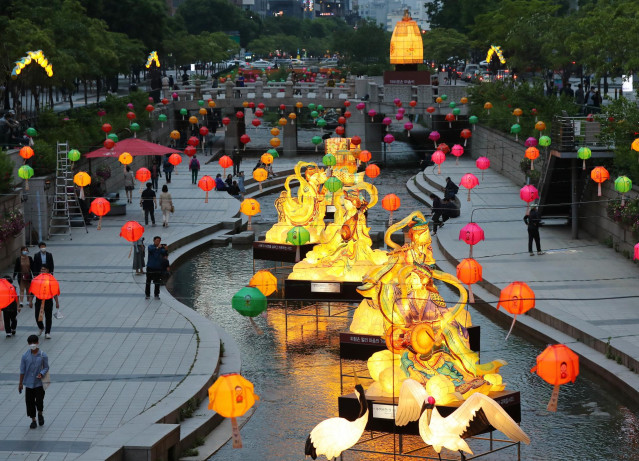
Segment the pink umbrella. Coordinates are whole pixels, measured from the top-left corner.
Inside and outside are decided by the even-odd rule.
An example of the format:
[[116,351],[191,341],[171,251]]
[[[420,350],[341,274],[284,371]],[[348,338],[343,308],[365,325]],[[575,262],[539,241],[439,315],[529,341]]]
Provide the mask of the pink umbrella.
[[472,258],[473,250],[473,246],[479,242],[485,239],[483,229],[473,221],[465,226],[460,230],[459,239],[470,245],[469,258]]

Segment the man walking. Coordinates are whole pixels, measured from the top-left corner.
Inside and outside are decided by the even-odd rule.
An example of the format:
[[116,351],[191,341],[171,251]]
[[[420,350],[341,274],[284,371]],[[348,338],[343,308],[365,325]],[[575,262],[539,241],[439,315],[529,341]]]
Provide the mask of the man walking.
[[438,227],[443,227],[443,222],[440,222],[440,219],[444,210],[442,204],[441,199],[434,194],[429,194],[432,201],[432,216],[433,228],[432,235],[436,235]]
[[29,428],[34,429],[37,427],[36,420],[36,409],[40,426],[44,425],[43,408],[43,402],[45,394],[42,379],[49,371],[48,356],[43,352],[39,350],[39,340],[37,335],[30,335],[27,340],[30,349],[24,353],[21,359],[19,385],[19,393],[22,393],[24,387],[27,414],[32,420]]
[[146,189],[142,192],[140,201],[140,205],[144,211],[145,224],[148,225],[150,216],[153,226],[155,226],[155,220],[154,211],[157,207],[156,194],[152,187],[153,186],[151,182],[146,183]]
[[199,160],[198,160],[196,155],[193,155],[193,156],[189,164],[189,170],[191,170],[192,178],[192,184],[197,184],[199,171],[200,169],[200,165]]
[[33,258],[33,263],[32,272],[34,277],[38,275],[42,272],[42,268],[45,267],[47,268],[49,273],[53,274],[54,270],[54,263],[53,259],[52,254],[46,251],[47,246],[45,242],[40,242],[39,245],[40,252],[36,254]]
[[169,255],[165,245],[161,245],[161,237],[155,236],[152,244],[148,246],[147,269],[145,291],[145,298],[150,300],[150,290],[151,282],[154,282],[154,297],[159,300],[160,289],[164,257]]
[[546,254],[541,250],[540,241],[539,229],[541,222],[537,207],[531,207],[529,214],[525,215],[523,219],[527,226],[528,234],[528,249],[530,256],[534,256],[532,248],[533,239],[535,242],[538,255]]

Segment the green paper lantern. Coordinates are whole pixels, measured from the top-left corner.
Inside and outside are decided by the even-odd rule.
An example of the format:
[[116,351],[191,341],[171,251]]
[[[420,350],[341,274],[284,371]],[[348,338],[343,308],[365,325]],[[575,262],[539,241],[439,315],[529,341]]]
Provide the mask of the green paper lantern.
[[134,132],[138,132],[140,129],[140,125],[137,123],[132,123],[130,126],[131,131]]
[[316,109],[316,105],[314,103],[310,103],[308,104],[308,108],[310,111],[314,111]]
[[68,152],[67,156],[68,158],[71,162],[75,162],[81,159],[81,153],[76,149],[72,149]]
[[241,315],[247,317],[255,317],[265,311],[267,307],[267,299],[257,287],[244,287],[237,292],[232,298],[231,304],[233,309],[234,309]]
[[511,127],[510,132],[513,134],[517,134],[521,132],[521,126],[518,124],[513,124]]
[[112,133],[108,135],[107,138],[112,140],[113,142],[117,143],[119,140],[118,136],[116,134]]
[[319,104],[318,106],[317,104],[317,111],[321,112],[321,111],[325,110],[324,109],[323,105]]
[[443,94],[439,97],[441,97],[443,101],[446,101],[448,97],[446,94]]
[[587,147],[581,147],[578,151],[578,155],[579,159],[586,160],[591,158],[592,154],[591,149]]
[[322,138],[319,136],[313,136],[311,140],[311,141],[315,146],[315,150],[317,153],[318,149],[318,145],[322,143]]
[[288,230],[286,241],[288,243],[298,246],[304,245],[310,241],[310,234],[308,230],[301,226],[294,226],[289,232]]
[[181,110],[180,108],[180,113],[182,116],[186,116],[188,113],[187,109],[183,108]]
[[453,109],[456,107],[456,103],[453,101],[452,100],[449,104],[449,106],[452,110]]
[[28,127],[26,131],[27,136],[32,137],[32,138],[37,136],[38,134],[35,128],[32,127]]
[[[334,166],[336,163],[336,157],[332,154],[327,154],[323,156],[322,161],[323,164],[328,167]],[[320,141],[321,143],[321,139],[320,137]]]
[[310,114],[310,116],[314,119],[318,118],[319,115],[317,111],[312,111]]
[[270,149],[266,152],[273,156],[273,158],[278,158],[279,156],[279,154],[277,150],[273,148],[274,149]]
[[472,124],[477,124],[478,122],[478,117],[473,115],[469,117],[469,123]]
[[341,189],[343,187],[343,183],[337,177],[333,176],[331,176],[324,184],[327,190],[328,190],[332,193],[334,193]]
[[453,113],[455,116],[459,116],[461,112],[460,108],[455,108],[453,109]]
[[632,189],[632,182],[629,177],[623,176],[619,176],[615,181],[614,186],[616,191],[622,194],[624,194],[628,192]]
[[203,101],[205,100],[198,100],[198,105],[201,107],[203,107],[205,102]]
[[316,123],[317,126],[321,128],[324,128],[327,124],[326,120],[322,118],[317,118]]
[[161,114],[158,116],[158,120],[161,122],[166,122],[167,120],[167,115],[165,114]]
[[551,142],[551,138],[548,136],[541,136],[539,139],[539,145],[545,147],[546,147],[550,146]]
[[33,168],[28,165],[24,165],[19,168],[18,173],[19,177],[22,179],[27,180],[31,178],[34,174],[34,172]]

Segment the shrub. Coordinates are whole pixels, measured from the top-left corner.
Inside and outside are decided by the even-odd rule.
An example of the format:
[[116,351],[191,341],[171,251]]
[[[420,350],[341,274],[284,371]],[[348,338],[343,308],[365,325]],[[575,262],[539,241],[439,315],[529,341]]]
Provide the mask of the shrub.
[[0,243],[3,243],[16,236],[24,229],[25,225],[24,216],[17,210],[13,209],[5,211],[0,221]]
[[5,193],[11,190],[12,187],[13,177],[12,177],[14,165],[6,153],[6,152],[0,149],[0,193]]

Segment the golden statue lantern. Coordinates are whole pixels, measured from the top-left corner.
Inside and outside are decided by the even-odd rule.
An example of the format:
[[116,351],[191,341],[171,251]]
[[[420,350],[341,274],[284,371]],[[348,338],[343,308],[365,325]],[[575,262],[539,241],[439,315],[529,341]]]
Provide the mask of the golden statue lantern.
[[416,22],[411,18],[406,10],[403,18],[396,25],[391,38],[390,47],[390,63],[402,65],[407,64],[423,64],[423,43],[420,29]]

